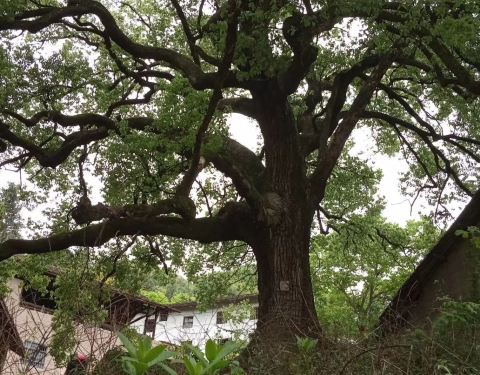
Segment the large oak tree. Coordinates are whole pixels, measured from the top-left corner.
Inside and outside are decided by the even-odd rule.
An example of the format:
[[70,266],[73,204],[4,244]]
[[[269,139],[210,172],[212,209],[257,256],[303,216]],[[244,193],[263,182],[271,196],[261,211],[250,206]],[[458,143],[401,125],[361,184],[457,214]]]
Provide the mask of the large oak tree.
[[[169,0],[120,1],[68,0],[20,0],[0,2],[0,136],[1,164],[27,170],[40,187],[48,188],[52,181],[60,181],[65,191],[71,191],[77,202],[58,206],[72,222],[54,226],[52,235],[31,239],[11,239],[0,244],[0,258],[57,251],[77,246],[100,247],[115,238],[128,236],[173,237],[208,243],[238,240],[249,245],[256,259],[260,308],[257,338],[278,343],[297,335],[318,335],[322,332],[314,307],[309,261],[310,238],[315,217],[326,219],[346,214],[336,206],[324,204],[348,179],[335,181],[345,168],[357,169],[343,160],[356,127],[364,127],[377,146],[369,152],[401,153],[411,166],[404,181],[406,191],[421,193],[441,206],[447,193],[471,195],[477,188],[479,155],[478,96],[480,92],[480,5],[475,0],[425,0],[421,1],[343,0],[339,1]],[[231,112],[248,116],[261,133],[261,146],[257,153],[231,138],[224,120]],[[89,180],[83,171],[87,169],[103,184],[104,202],[93,203],[89,196]]]

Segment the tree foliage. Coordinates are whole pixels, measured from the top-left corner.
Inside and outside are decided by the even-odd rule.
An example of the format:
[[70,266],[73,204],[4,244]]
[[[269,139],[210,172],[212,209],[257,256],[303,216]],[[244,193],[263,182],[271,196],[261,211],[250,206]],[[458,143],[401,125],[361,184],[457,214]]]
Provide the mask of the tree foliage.
[[[260,307],[259,337],[285,335],[274,342],[281,342],[295,334],[318,335],[321,327],[315,316],[309,261],[311,228],[335,216],[354,221],[360,212],[368,217],[375,208],[371,181],[378,180],[378,172],[371,168],[372,160],[351,156],[351,147],[365,147],[359,129],[373,140],[369,158],[379,154],[402,156],[410,166],[401,183],[404,193],[426,197],[438,215],[445,213],[445,203],[454,197],[472,195],[478,187],[480,63],[480,5],[474,0],[412,0],[401,2],[383,0],[339,1],[162,1],[28,0],[0,2],[0,165],[13,165],[25,172],[38,189],[37,201],[56,194],[56,205],[48,211],[48,224],[32,239],[11,239],[0,244],[0,260],[19,254],[41,254],[72,248],[97,248],[115,241],[121,246],[97,252],[110,259],[103,272],[127,272],[121,265],[132,251],[140,264],[180,262],[188,255],[192,243],[184,244],[180,239],[201,242],[207,258],[219,251],[218,261],[241,262],[246,250],[229,252],[229,246],[217,243],[246,244],[256,260]],[[250,150],[230,136],[226,119],[233,112],[248,116],[261,135],[259,150]],[[374,215],[367,219],[380,229],[376,232],[367,224],[357,241],[368,241],[368,235],[379,237],[370,250],[376,252],[385,232],[397,236],[397,231]],[[329,247],[335,236],[315,242]]]
[[377,214],[371,213],[365,217],[357,217],[336,227],[337,232],[324,236],[319,236],[313,240],[312,269],[317,310],[321,320],[332,334],[351,339],[365,337],[371,334],[378,322],[378,318],[396,293],[432,245],[438,238],[439,232],[430,219],[409,222],[405,228],[387,222]]
[[11,182],[7,187],[1,190],[0,195],[0,240],[4,241],[10,238],[15,238],[19,236],[22,225],[22,221],[20,212],[22,207],[19,196],[20,192],[18,187]]

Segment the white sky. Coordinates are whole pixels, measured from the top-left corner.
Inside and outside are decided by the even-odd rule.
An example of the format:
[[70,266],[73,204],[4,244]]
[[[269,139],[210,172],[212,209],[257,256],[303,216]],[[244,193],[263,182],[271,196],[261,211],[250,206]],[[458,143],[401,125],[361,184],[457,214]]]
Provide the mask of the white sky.
[[[385,196],[386,206],[384,213],[388,220],[400,224],[404,224],[409,220],[418,219],[421,213],[425,214],[429,212],[429,207],[419,198],[411,210],[410,202],[412,199],[401,194],[400,189],[400,174],[408,169],[405,161],[399,158],[393,158],[382,155],[375,155],[374,157],[377,167],[381,166],[383,177],[379,189],[379,194]],[[253,150],[257,149],[258,128],[245,117],[234,113],[230,122],[230,130],[233,137],[244,145]],[[353,152],[356,154],[363,150],[365,156],[372,156],[364,150],[373,149],[373,143],[370,141],[366,132],[359,130],[355,135],[358,142],[362,147],[354,147]]]

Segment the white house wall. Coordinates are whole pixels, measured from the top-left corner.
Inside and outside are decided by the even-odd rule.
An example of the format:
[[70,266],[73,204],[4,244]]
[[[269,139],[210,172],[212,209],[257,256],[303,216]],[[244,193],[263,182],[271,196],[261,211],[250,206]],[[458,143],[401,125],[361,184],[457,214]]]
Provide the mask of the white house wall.
[[[216,324],[218,311],[224,311],[224,309],[211,309],[203,312],[196,310],[183,311],[180,313],[169,313],[167,321],[157,321],[154,340],[158,341],[171,343],[177,345],[181,345],[182,343],[189,342],[202,348],[208,339],[220,340],[224,339],[247,340],[249,334],[253,332],[256,326],[256,320],[252,319],[247,319],[235,322],[231,321],[227,321],[222,324]],[[144,331],[145,319],[138,316],[139,320],[132,325],[141,335]],[[193,327],[187,328],[183,328],[183,319],[187,316],[194,316]]]

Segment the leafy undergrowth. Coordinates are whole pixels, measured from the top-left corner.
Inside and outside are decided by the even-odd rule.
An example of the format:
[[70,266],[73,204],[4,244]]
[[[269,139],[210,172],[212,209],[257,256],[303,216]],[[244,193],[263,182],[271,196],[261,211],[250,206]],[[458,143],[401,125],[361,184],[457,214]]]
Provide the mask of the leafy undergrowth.
[[444,302],[441,315],[429,326],[428,330],[409,330],[400,335],[383,338],[370,338],[355,342],[351,339],[339,338],[323,343],[307,338],[298,338],[296,344],[291,349],[279,350],[273,358],[268,358],[260,349],[248,356],[248,368],[241,370],[238,360],[238,353],[245,347],[240,343],[230,342],[219,344],[209,340],[203,350],[190,345],[179,348],[167,348],[163,346],[152,347],[148,340],[132,341],[121,335],[126,350],[117,349],[104,358],[94,371],[93,375],[183,375],[246,374],[259,375],[267,374],[318,375],[372,375],[403,375],[441,375],[460,374],[471,375],[480,374],[480,304],[472,302],[457,302],[448,300]]
[[[270,362],[264,361],[259,353],[254,360],[255,366],[250,366],[249,374],[255,375],[270,374],[315,375],[373,375],[455,375],[459,374],[472,375],[480,374],[480,326],[457,320],[458,321],[445,321],[440,324],[435,323],[429,332],[422,330],[412,330],[399,335],[381,339],[373,338],[356,343],[348,340],[338,339],[330,342],[321,348],[307,349],[299,347],[295,355],[291,356],[286,369],[281,369]],[[272,363],[279,363],[278,359]]]
[[212,340],[208,340],[203,351],[192,345],[185,345],[181,347],[169,348],[163,344],[154,346],[151,339],[147,337],[132,339],[119,332],[119,337],[125,349],[114,349],[97,367],[94,371],[95,375],[117,374],[122,375],[158,375],[162,374],[175,375],[211,375],[225,373],[239,375],[245,374],[234,357],[244,347],[242,343],[235,342],[217,343]]

